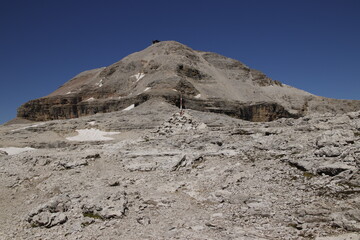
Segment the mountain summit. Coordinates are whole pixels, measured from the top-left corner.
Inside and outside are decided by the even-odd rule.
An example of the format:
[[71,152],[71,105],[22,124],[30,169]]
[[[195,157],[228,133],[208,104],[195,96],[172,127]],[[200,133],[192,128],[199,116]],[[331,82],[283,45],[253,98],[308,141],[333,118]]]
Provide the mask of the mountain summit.
[[104,112],[109,112],[121,110],[131,106],[136,106],[153,98],[161,98],[178,107],[182,96],[184,107],[202,111],[216,112],[251,121],[269,121],[283,117],[297,117],[316,112],[344,112],[360,110],[360,101],[330,99],[316,96],[271,79],[261,72],[250,68],[239,61],[214,53],[194,50],[180,43],[173,41],[164,41],[156,43],[141,51],[132,54],[109,66],[83,72],[74,77],[48,96],[30,101],[22,105],[18,110],[18,117],[38,121],[73,118]]

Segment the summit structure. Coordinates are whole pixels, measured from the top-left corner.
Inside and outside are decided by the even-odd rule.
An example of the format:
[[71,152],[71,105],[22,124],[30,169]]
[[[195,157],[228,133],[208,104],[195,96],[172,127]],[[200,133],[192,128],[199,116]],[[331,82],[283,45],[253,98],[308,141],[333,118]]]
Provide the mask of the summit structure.
[[18,109],[18,117],[38,121],[74,118],[82,116],[121,110],[131,106],[135,107],[153,98],[160,98],[176,106],[180,105],[180,96],[182,96],[184,107],[202,111],[222,113],[245,120],[256,121],[270,121],[284,117],[297,117],[316,112],[321,113],[331,112],[339,113],[360,110],[360,101],[330,99],[317,96],[271,79],[261,72],[250,68],[239,61],[214,53],[194,50],[180,43],[173,41],[163,41],[152,45],[142,51],[134,53],[109,66],[83,72],[74,77],[48,96],[27,102]]

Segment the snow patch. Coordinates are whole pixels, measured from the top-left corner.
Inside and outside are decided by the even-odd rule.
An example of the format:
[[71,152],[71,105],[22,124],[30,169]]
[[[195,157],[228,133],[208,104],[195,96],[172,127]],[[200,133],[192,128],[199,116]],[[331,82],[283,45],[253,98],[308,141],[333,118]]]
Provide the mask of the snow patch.
[[133,104],[131,105],[121,111],[127,111],[132,109],[136,106]]
[[70,91],[66,93],[67,95],[73,93]]
[[196,98],[200,98],[201,96],[201,94],[199,94],[194,97]]
[[172,89],[173,91],[178,92],[176,89]]
[[92,97],[86,100],[87,101],[94,101],[95,99],[96,98]]
[[137,82],[142,79],[145,75],[144,73],[138,73],[130,77],[135,77],[136,78],[136,82]]
[[96,124],[96,121],[89,121],[91,122],[87,122],[87,124],[92,125],[92,126]]
[[78,134],[77,136],[69,137],[65,138],[70,141],[106,141],[113,140],[113,138],[109,137],[107,137],[105,136],[118,134],[121,132],[105,132],[98,129],[92,128],[90,129],[85,129],[75,130],[79,133]]
[[98,83],[94,84],[97,85],[99,88],[103,86],[103,79],[101,79]]
[[147,87],[143,92],[145,92],[151,89],[151,87]]
[[8,147],[6,148],[0,148],[0,150],[5,152],[9,155],[13,155],[18,154],[23,152],[36,150],[36,149],[29,147],[22,148],[14,147]]
[[44,123],[41,123],[33,125],[20,128],[12,130],[11,129],[12,132],[16,131],[23,130],[30,128],[36,127],[46,124]]

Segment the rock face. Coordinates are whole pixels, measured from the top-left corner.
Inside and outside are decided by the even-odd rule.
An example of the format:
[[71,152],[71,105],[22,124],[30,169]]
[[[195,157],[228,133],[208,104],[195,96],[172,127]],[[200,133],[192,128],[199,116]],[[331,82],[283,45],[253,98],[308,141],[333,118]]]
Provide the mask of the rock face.
[[38,121],[74,118],[100,113],[119,111],[133,104],[136,106],[153,98],[162,98],[168,103],[179,106],[180,94],[184,101],[185,108],[195,109],[200,111],[222,113],[239,118],[252,121],[270,121],[284,117],[298,117],[315,112],[326,113],[324,112],[338,113],[360,110],[360,101],[341,100],[329,99],[315,96],[309,93],[291,87],[269,78],[259,71],[250,68],[238,61],[213,53],[197,51],[175,41],[166,41],[157,43],[141,51],[130,55],[118,62],[106,67],[83,72],[73,78],[48,96],[27,102],[18,109],[18,117]]

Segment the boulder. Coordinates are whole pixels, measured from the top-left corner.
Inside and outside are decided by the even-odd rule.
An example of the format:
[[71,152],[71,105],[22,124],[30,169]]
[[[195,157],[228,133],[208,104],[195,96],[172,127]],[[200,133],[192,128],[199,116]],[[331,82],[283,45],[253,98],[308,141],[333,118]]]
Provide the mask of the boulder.
[[7,156],[9,154],[7,152],[0,150],[0,156]]
[[322,174],[328,175],[331,176],[335,176],[345,171],[350,170],[356,170],[356,168],[343,163],[323,163],[323,164],[319,166],[316,170],[316,173],[321,175]]
[[34,227],[44,227],[48,228],[65,223],[68,219],[65,213],[68,209],[70,200],[68,196],[59,196],[61,197],[56,197],[52,199],[48,202],[36,208],[29,213],[27,217],[27,221]]

